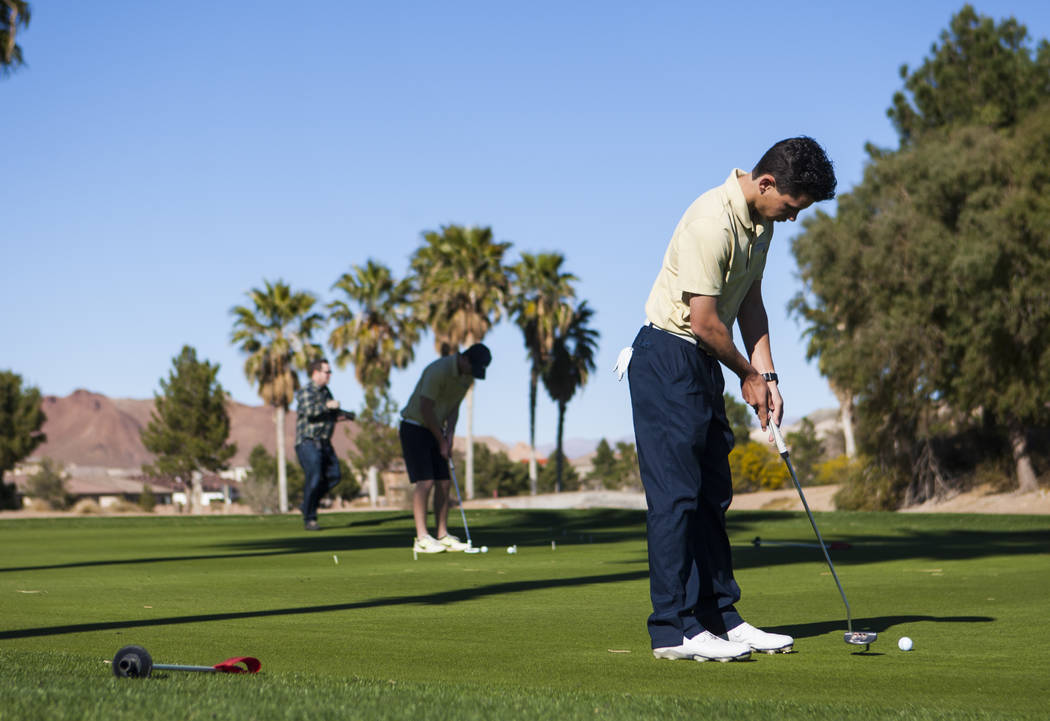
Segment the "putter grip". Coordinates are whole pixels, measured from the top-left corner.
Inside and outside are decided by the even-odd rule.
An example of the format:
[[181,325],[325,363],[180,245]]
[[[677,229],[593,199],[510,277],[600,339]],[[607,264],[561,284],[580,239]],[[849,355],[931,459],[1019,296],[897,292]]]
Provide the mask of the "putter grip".
[[769,419],[769,425],[772,431],[777,448],[779,453],[784,454],[788,454],[788,449],[780,430],[776,423]]

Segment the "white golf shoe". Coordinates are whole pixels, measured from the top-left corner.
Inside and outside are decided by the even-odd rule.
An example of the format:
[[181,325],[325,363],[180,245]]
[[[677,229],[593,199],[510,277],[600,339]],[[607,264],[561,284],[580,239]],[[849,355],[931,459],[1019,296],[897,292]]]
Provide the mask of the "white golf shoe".
[[686,638],[679,646],[654,648],[653,653],[654,657],[660,659],[691,659],[701,662],[712,660],[723,662],[748,659],[752,649],[746,644],[725,640],[705,631],[692,638]]
[[726,636],[729,641],[747,645],[752,650],[766,654],[787,653],[793,650],[793,638],[787,635],[770,633],[763,631],[745,622],[727,632]]
[[447,551],[446,547],[428,534],[415,539],[413,547],[413,551],[419,553],[439,553]]
[[443,546],[446,551],[455,552],[460,552],[465,551],[471,546],[468,544],[463,542],[457,537],[451,534],[446,535],[437,539],[437,542]]

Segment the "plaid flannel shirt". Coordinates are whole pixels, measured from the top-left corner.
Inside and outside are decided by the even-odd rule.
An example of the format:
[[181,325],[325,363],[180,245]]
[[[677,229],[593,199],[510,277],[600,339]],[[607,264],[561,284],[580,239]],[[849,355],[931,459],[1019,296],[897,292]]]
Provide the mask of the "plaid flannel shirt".
[[334,398],[328,386],[318,387],[312,381],[295,392],[297,407],[296,432],[296,446],[304,440],[330,440],[333,432],[337,417],[337,411],[327,408],[326,403]]

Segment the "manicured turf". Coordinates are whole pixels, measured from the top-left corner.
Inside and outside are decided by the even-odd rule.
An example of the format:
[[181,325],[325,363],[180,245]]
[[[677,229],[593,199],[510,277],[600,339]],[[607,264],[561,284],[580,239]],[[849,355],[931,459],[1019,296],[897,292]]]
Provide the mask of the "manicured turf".
[[[410,516],[402,512],[324,515],[321,533],[305,534],[295,517],[93,518],[0,521],[0,719],[266,719],[270,718],[485,719],[668,718],[775,719],[1045,719],[1049,709],[1046,617],[1050,587],[1050,517],[833,513],[817,514],[825,539],[853,544],[832,554],[854,611],[855,627],[879,631],[880,639],[866,655],[843,643],[844,607],[818,548],[751,546],[751,538],[812,542],[812,532],[803,513],[731,512],[738,579],[745,593],[739,608],[754,624],[796,636],[796,653],[729,664],[659,661],[651,657],[644,621],[649,611],[643,513],[597,509],[592,511],[469,511],[474,543],[491,547],[485,555],[441,554],[412,560]],[[237,654],[261,658],[261,675],[237,676],[159,672],[147,680],[115,679],[105,663],[122,645],[144,645],[158,663],[211,664]],[[896,640],[906,634],[915,640],[914,652],[897,651]]]

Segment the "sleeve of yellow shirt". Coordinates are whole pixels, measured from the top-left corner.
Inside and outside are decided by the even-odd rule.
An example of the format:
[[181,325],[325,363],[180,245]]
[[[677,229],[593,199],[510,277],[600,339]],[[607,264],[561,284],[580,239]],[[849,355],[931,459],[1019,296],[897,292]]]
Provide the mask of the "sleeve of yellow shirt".
[[721,295],[725,282],[726,271],[730,266],[733,246],[727,229],[721,224],[708,219],[699,219],[686,226],[680,233],[678,239],[678,290],[683,293],[713,296]]

